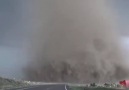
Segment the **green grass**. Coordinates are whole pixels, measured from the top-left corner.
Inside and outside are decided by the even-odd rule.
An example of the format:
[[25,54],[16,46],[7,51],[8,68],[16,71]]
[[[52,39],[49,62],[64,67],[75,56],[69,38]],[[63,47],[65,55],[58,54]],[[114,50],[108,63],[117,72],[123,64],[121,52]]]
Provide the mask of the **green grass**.
[[129,90],[129,89],[124,89],[124,87],[120,86],[122,85],[116,84],[110,84],[104,83],[106,84],[102,85],[101,86],[94,83],[92,83],[92,84],[84,86],[70,86],[70,89],[73,90]]
[[8,89],[15,88],[28,86],[28,84],[22,82],[9,79],[1,78],[0,76],[0,90],[2,89],[6,89],[10,88]]
[[[120,90],[118,89],[110,88],[100,87],[92,88],[88,87],[90,88],[86,87],[71,87],[71,90]],[[123,90],[123,89],[122,88],[122,90]],[[125,90],[126,90],[126,89],[125,88]]]

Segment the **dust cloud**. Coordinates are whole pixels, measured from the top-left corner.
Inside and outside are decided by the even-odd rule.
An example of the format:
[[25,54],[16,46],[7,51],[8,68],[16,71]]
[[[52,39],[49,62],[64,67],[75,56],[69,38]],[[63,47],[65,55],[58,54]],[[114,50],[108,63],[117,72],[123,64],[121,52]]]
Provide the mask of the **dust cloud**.
[[107,4],[106,0],[29,0],[25,2],[27,6],[25,14],[25,24],[28,31],[28,37],[26,40],[27,43],[24,46],[28,54],[27,53],[29,60],[26,66],[23,70],[26,80],[36,81],[51,82],[59,82],[82,83],[88,83],[95,82],[99,83],[108,82],[115,82],[127,78],[129,74],[128,70],[129,70],[125,60],[123,56],[122,57],[122,52],[119,40],[119,35],[116,30],[117,30],[117,25],[115,15],[111,10],[109,5]]

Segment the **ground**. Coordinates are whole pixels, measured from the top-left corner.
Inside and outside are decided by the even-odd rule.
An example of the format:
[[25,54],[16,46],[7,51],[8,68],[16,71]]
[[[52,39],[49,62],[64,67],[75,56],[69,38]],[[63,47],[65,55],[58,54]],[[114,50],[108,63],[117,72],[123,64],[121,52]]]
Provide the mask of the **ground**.
[[[64,83],[67,85],[68,85],[70,90],[120,90],[118,89],[122,90],[120,89],[125,90],[126,90],[124,87],[118,84],[108,84],[106,83],[102,85],[98,85],[94,83],[87,85],[82,84],[84,85],[75,84],[77,85],[73,84],[68,84]],[[2,78],[0,76],[0,90],[8,89],[17,88],[27,87],[35,85],[46,85],[51,84],[54,85],[52,83],[48,83],[38,82],[22,81],[18,81],[10,79]]]

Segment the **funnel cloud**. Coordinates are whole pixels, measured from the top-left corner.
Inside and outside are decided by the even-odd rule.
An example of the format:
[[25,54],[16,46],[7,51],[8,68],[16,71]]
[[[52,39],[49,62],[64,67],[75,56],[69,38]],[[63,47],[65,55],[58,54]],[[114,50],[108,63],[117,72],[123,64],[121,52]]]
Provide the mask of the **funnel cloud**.
[[51,82],[59,82],[82,83],[88,83],[95,82],[99,83],[108,82],[115,82],[127,78],[129,74],[128,70],[129,70],[125,60],[124,59],[119,41],[119,35],[117,31],[116,32],[117,26],[115,15],[111,9],[106,0],[28,0],[26,4],[27,5],[26,10],[25,24],[28,31],[28,37],[26,41],[25,49],[27,50],[29,60],[26,66],[23,70],[26,80],[36,81]]

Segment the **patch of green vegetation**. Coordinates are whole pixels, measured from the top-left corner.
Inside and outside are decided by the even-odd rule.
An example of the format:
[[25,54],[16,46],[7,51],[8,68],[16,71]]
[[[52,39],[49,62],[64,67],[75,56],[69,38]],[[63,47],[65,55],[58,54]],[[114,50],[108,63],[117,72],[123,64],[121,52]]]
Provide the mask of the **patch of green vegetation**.
[[90,88],[86,87],[71,87],[71,90],[119,90],[117,89],[111,88],[99,87],[92,88],[88,87]]
[[129,89],[124,89],[121,85],[117,84],[109,84],[105,83],[104,85],[98,85],[94,83],[89,84],[91,85],[81,86],[70,86],[70,89],[73,90],[129,90]]
[[6,89],[10,88],[8,89],[15,88],[24,87],[29,85],[29,84],[22,82],[9,79],[7,79],[0,77],[0,89]]

